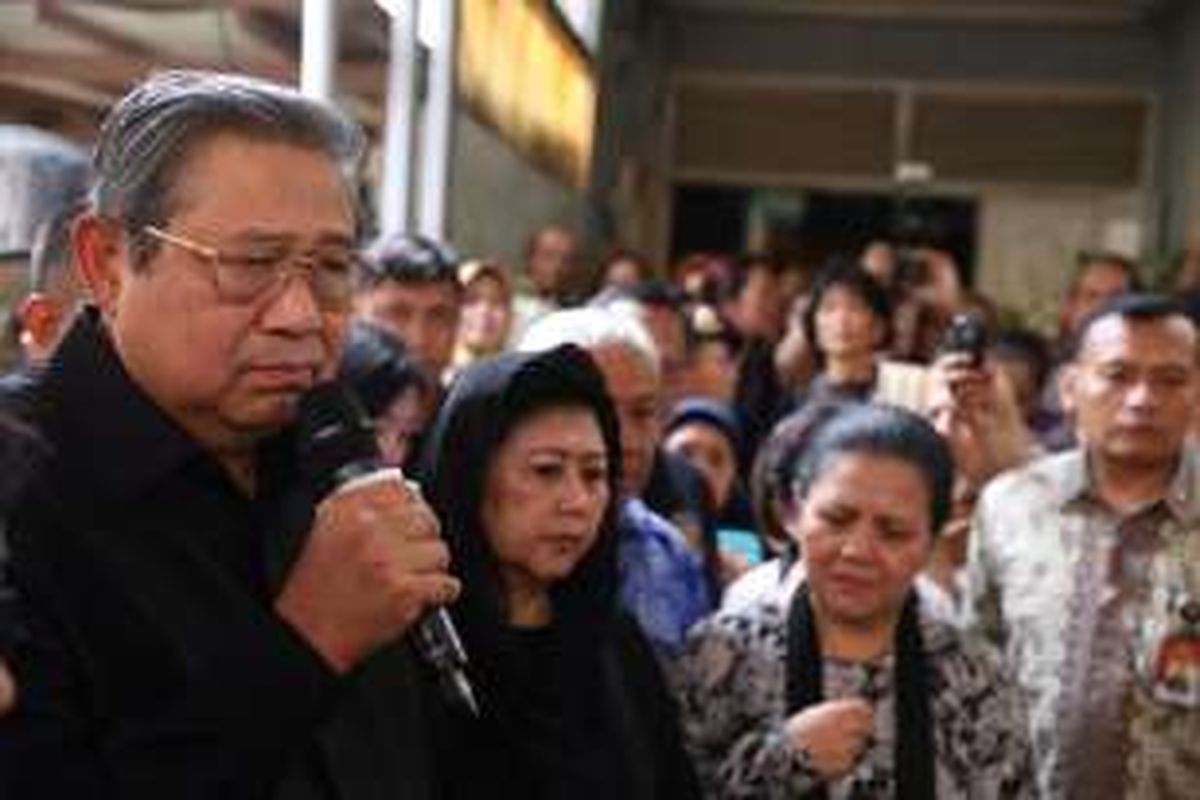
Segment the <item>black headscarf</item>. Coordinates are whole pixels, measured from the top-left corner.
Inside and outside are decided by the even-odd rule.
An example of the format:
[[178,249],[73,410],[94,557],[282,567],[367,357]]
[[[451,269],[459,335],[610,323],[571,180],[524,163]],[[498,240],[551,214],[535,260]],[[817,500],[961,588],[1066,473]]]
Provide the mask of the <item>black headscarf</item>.
[[[464,592],[451,610],[463,636],[482,710],[481,723],[457,722],[454,746],[467,761],[461,769],[478,773],[465,782],[490,787],[495,797],[505,795],[504,786],[519,787],[524,797],[558,797],[617,796],[626,791],[630,743],[619,713],[613,714],[612,688],[602,664],[618,607],[615,515],[620,469],[618,423],[601,374],[584,350],[568,345],[544,353],[507,353],[469,367],[454,383],[437,417],[424,455],[427,497],[441,521]],[[599,425],[607,450],[610,497],[596,542],[568,577],[552,588],[553,624],[543,632],[516,631],[508,625],[497,565],[482,526],[481,510],[489,465],[512,429],[538,411],[564,407],[591,410]],[[593,787],[579,784],[598,776],[608,785]]]
[[675,431],[689,424],[698,423],[715,431],[727,441],[735,462],[735,472],[731,488],[723,506],[713,510],[718,528],[733,528],[753,531],[758,527],[747,494],[741,471],[737,469],[737,459],[742,450],[742,427],[733,408],[723,403],[706,398],[686,398],[674,407],[664,429],[664,442]]

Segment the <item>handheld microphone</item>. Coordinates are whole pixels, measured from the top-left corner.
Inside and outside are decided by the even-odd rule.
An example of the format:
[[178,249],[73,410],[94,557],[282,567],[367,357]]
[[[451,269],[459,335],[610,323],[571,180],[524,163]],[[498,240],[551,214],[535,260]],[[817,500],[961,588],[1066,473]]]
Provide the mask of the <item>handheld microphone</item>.
[[[415,488],[416,484],[405,479],[401,469],[381,464],[372,425],[359,404],[346,388],[336,383],[324,383],[307,392],[300,400],[298,452],[304,471],[322,496],[349,490],[382,480],[400,480]],[[435,608],[426,613],[413,628],[413,639],[420,657],[434,670],[441,688],[447,699],[477,716],[478,707],[472,687],[466,673],[467,657],[457,630],[445,609]]]

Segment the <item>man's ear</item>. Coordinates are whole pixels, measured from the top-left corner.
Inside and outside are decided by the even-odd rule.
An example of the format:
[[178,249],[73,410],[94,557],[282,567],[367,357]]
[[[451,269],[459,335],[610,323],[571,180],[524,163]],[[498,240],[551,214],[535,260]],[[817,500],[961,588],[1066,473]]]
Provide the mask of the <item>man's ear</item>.
[[122,233],[118,225],[92,214],[83,214],[73,222],[71,239],[73,262],[79,278],[106,320],[116,315],[117,302],[126,276],[127,264],[127,250],[124,246]]
[[1058,389],[1060,404],[1064,412],[1069,415],[1074,413],[1077,409],[1077,402],[1078,382],[1080,378],[1078,365],[1071,363],[1064,366],[1058,377]]

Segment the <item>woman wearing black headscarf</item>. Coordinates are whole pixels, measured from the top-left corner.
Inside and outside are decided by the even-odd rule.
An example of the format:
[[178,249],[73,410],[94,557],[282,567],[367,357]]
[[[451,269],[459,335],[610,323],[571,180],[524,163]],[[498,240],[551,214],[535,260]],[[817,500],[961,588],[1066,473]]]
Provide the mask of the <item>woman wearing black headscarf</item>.
[[1007,800],[1034,796],[1026,722],[1018,690],[1001,666],[999,655],[929,616],[919,604],[912,584],[929,557],[935,533],[947,518],[951,504],[952,460],[947,446],[924,419],[892,406],[853,405],[822,425],[791,471],[792,495],[787,530],[799,545],[806,578],[794,595],[783,599],[777,593],[737,611],[723,612],[693,628],[680,667],[684,727],[706,789],[716,798],[825,798],[929,800],[935,797]]
[[471,661],[469,670],[482,710],[477,721],[447,708],[442,734],[448,797],[596,798],[665,799],[697,797],[695,780],[680,741],[675,708],[648,644],[632,620],[618,611],[614,514],[620,468],[617,422],[601,376],[584,350],[568,346],[541,353],[507,354],[469,368],[457,379],[436,420],[427,451],[425,488],[441,521],[464,591],[452,610]]

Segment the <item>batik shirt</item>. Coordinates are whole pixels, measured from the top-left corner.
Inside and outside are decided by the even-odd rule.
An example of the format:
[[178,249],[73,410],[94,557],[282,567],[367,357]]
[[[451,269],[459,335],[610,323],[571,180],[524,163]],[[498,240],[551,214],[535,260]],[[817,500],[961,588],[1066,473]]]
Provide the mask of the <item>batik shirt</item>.
[[[786,606],[770,600],[719,613],[694,627],[676,674],[685,736],[708,798],[797,799],[820,785],[821,779],[804,751],[791,744],[786,734]],[[1032,798],[1033,782],[1025,719],[1017,690],[1001,669],[999,655],[984,643],[967,641],[950,626],[930,619],[922,612],[921,624],[929,671],[931,717],[934,727],[936,788],[938,798]],[[874,706],[873,740],[849,774],[826,784],[831,800],[895,798],[896,697],[894,659],[888,655],[875,663],[852,663],[826,657],[823,663],[823,697],[861,697]]]
[[968,570],[967,624],[984,630],[1001,645],[1028,701],[1039,788],[1047,798],[1179,798],[1200,796],[1200,556],[1200,479],[1194,450],[1186,451],[1165,498],[1119,515],[1098,500],[1092,489],[1085,455],[1075,450],[1049,457],[997,479],[981,497],[974,526]]

